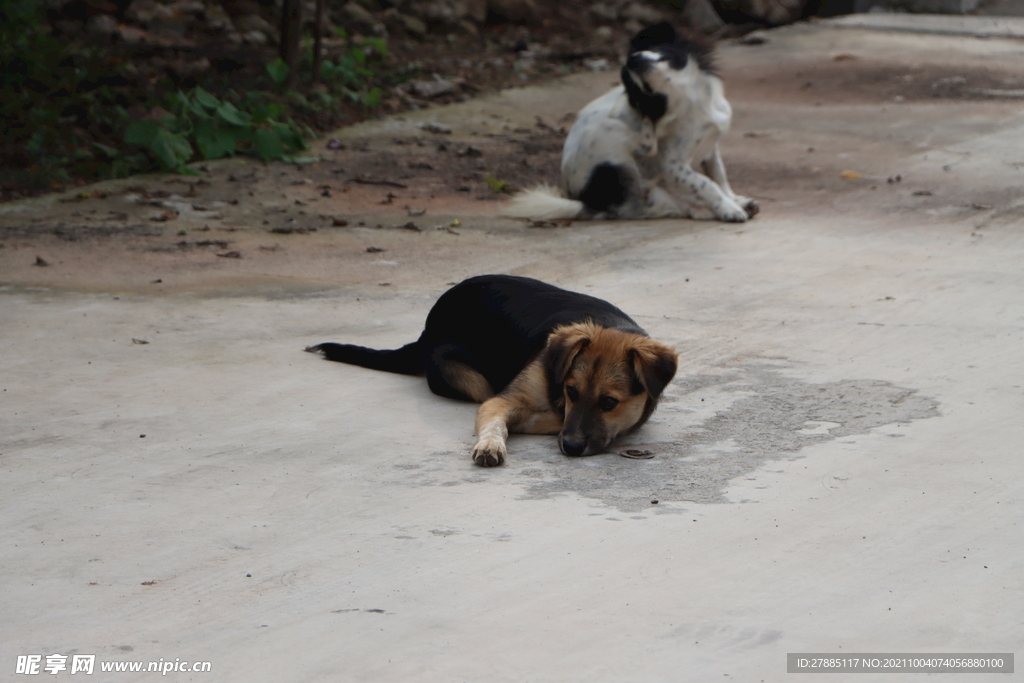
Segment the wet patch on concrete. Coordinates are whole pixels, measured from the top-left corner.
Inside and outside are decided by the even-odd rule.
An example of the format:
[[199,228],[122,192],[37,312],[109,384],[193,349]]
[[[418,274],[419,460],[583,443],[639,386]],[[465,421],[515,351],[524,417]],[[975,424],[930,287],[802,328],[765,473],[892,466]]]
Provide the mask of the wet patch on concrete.
[[[746,366],[722,375],[699,375],[682,378],[671,386],[654,418],[662,425],[644,431],[677,434],[674,439],[643,443],[643,430],[629,441],[629,448],[651,450],[656,456],[649,460],[633,460],[609,454],[585,458],[568,458],[557,453],[553,439],[530,438],[511,441],[509,469],[521,478],[526,498],[538,499],[569,492],[597,500],[624,512],[680,510],[663,504],[676,502],[725,503],[724,491],[731,480],[752,473],[766,461],[798,458],[805,447],[852,435],[864,434],[880,426],[938,416],[938,402],[909,389],[878,380],[850,380],[817,384],[786,376],[773,366]],[[701,414],[700,406],[704,398],[721,407],[713,415]]]

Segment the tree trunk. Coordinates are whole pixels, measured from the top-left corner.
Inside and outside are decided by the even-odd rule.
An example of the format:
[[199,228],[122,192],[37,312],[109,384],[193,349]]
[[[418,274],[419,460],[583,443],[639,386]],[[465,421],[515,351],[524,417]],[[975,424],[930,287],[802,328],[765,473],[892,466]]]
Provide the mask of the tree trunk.
[[284,85],[287,90],[293,87],[296,78],[299,60],[300,42],[302,20],[301,16],[302,0],[283,0],[280,30],[280,57],[288,67],[288,75]]
[[316,0],[316,11],[314,33],[314,41],[313,72],[312,79],[314,83],[320,83],[320,70],[322,59],[322,30],[324,18],[324,10],[325,0]]

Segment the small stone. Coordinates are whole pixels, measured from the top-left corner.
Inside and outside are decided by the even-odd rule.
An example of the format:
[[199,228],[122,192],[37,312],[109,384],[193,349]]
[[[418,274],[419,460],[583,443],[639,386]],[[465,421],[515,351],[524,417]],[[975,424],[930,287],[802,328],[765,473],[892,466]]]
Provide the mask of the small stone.
[[244,34],[253,31],[259,31],[267,35],[275,34],[276,30],[274,26],[260,15],[256,14],[248,14],[234,19],[234,24],[236,29]]
[[421,37],[425,36],[428,30],[427,24],[420,18],[399,12],[397,8],[391,8],[382,13],[381,17],[389,28],[403,30],[407,33],[417,37]]
[[241,34],[243,42],[253,45],[259,46],[266,45],[269,41],[269,37],[264,32],[257,30],[253,30]]
[[659,11],[642,4],[632,3],[628,3],[619,12],[620,18],[628,20],[634,20],[643,25],[652,25],[664,20],[664,15]]
[[148,34],[142,29],[132,26],[122,25],[117,27],[116,35],[125,43],[131,45],[135,45],[144,41]]
[[102,36],[112,36],[117,30],[117,21],[113,16],[106,14],[102,14],[91,17],[86,24],[86,31],[91,34]]
[[125,11],[125,18],[129,21],[133,23],[148,27],[151,22],[171,20],[174,16],[174,12],[171,8],[153,0],[133,0]]
[[402,84],[399,88],[409,94],[421,98],[430,99],[449,94],[453,94],[459,91],[457,81],[437,80],[439,79],[429,80],[423,79]]
[[378,24],[376,18],[366,9],[354,1],[349,1],[342,9],[347,20],[345,23],[354,24],[365,29],[374,29]]
[[233,32],[236,30],[230,17],[221,5],[212,2],[207,8],[204,14],[207,28],[216,32]]
[[[597,21],[615,22],[618,20],[618,12],[614,7],[602,2],[593,3],[588,9],[588,13]],[[612,30],[608,29],[610,36]]]

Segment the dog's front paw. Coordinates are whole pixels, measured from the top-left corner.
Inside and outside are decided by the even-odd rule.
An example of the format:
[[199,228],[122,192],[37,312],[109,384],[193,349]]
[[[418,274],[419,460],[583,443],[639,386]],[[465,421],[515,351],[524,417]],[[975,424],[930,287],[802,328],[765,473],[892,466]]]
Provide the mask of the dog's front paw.
[[482,438],[476,445],[473,450],[472,457],[474,462],[478,465],[484,467],[493,467],[502,465],[505,459],[506,449],[504,442],[495,439],[487,438]]
[[745,222],[748,218],[748,213],[733,201],[729,201],[722,204],[715,212],[718,219],[727,222]]
[[760,206],[756,200],[743,197],[737,197],[736,199],[738,204],[743,208],[748,218],[752,218],[760,212]]

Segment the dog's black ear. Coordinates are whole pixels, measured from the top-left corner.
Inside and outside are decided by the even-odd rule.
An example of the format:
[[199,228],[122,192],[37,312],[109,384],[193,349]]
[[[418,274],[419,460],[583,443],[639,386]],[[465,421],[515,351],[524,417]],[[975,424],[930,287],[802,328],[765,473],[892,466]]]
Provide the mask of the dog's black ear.
[[669,22],[665,21],[644,29],[635,35],[630,43],[630,53],[646,50],[661,45],[672,44],[677,40],[678,35],[674,27]]
[[584,323],[557,328],[549,337],[547,346],[544,352],[544,365],[548,383],[549,401],[554,407],[562,404],[565,380],[577,355],[590,343],[591,339],[590,325]]
[[644,340],[631,351],[632,361],[635,375],[633,385],[634,394],[644,390],[653,398],[657,399],[674,376],[677,370],[678,360],[677,353],[668,346],[652,340]]
[[631,57],[621,69],[621,78],[626,91],[630,106],[639,112],[641,116],[645,117],[656,123],[667,112],[668,100],[664,94],[655,92],[645,92],[631,74],[636,73],[635,69],[641,69],[642,66],[632,64],[636,58]]

